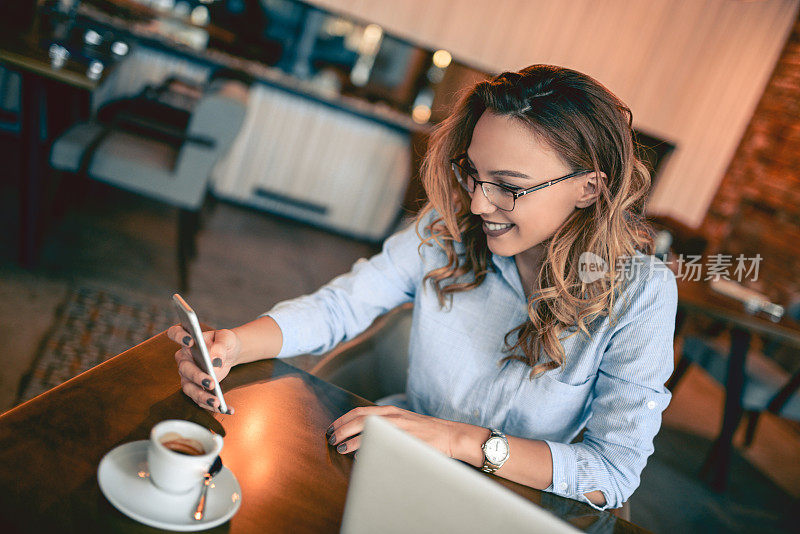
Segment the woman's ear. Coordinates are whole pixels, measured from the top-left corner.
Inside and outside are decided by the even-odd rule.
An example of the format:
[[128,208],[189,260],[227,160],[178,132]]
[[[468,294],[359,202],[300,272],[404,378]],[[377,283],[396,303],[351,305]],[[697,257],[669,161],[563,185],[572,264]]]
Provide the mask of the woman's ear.
[[592,205],[598,198],[600,191],[598,183],[598,179],[606,180],[608,178],[604,172],[598,173],[593,172],[582,177],[579,181],[579,195],[575,204],[576,208],[581,209]]

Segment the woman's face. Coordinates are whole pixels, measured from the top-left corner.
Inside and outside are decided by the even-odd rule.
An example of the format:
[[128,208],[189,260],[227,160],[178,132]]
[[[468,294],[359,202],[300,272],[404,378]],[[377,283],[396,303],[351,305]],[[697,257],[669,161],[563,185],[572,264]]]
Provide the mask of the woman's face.
[[[592,173],[586,173],[517,198],[513,211],[502,211],[490,203],[478,186],[471,195],[471,212],[484,220],[483,229],[487,236],[488,247],[495,254],[502,256],[515,256],[531,249],[552,235],[575,209],[589,205],[595,196],[595,180]],[[526,189],[569,174],[572,170],[551,148],[537,139],[530,128],[517,119],[487,111],[482,114],[474,129],[471,142],[467,149],[467,155],[480,180],[490,181]],[[511,225],[509,229],[500,235],[494,235],[487,223]]]

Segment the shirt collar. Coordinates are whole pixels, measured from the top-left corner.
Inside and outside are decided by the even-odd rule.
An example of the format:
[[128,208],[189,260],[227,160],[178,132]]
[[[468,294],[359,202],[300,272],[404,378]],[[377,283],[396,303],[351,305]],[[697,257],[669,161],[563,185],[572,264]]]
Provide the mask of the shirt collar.
[[506,257],[491,253],[492,261],[501,275],[505,280],[515,291],[522,300],[526,301],[525,294],[522,285],[519,273],[514,257]]

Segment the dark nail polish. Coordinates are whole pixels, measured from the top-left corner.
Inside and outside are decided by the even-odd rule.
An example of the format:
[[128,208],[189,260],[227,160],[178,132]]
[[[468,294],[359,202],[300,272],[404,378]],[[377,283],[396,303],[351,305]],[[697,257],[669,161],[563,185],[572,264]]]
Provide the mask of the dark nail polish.
[[337,446],[337,450],[339,453],[343,453],[345,452],[347,447],[345,443],[343,443]]
[[326,436],[330,436],[333,432],[333,426],[330,426],[326,431]]
[[189,336],[185,336],[182,341],[184,345],[188,346],[191,340],[191,337]]
[[212,361],[212,365],[215,367],[220,367],[222,366],[222,362],[221,358],[214,358]]
[[215,399],[212,397],[213,398],[208,398],[206,402],[207,402],[207,404],[213,408],[214,406]]
[[334,434],[331,434],[328,439],[328,441],[331,445],[335,444],[336,441],[335,436]]
[[210,379],[203,379],[202,382],[203,387],[207,389],[210,389],[211,385],[211,383]]

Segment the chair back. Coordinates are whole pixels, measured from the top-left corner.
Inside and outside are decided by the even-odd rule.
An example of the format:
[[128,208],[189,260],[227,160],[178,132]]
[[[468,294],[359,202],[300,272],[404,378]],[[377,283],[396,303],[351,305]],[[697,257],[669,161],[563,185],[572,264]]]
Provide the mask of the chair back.
[[405,392],[408,372],[408,349],[412,320],[413,304],[408,303],[395,308],[376,319],[370,327],[361,334],[350,341],[339,345],[330,352],[311,370],[312,374],[369,400],[374,401],[387,396]]
[[[187,130],[187,135],[208,140],[211,144],[201,144],[189,142],[184,143],[179,153],[174,172],[179,180],[187,179],[196,181],[198,177],[208,178],[214,165],[226,154],[241,129],[247,111],[248,87],[239,81],[219,79],[211,83],[193,111]],[[197,202],[201,203],[203,198],[198,196]],[[202,196],[205,192],[205,182],[203,186]]]

